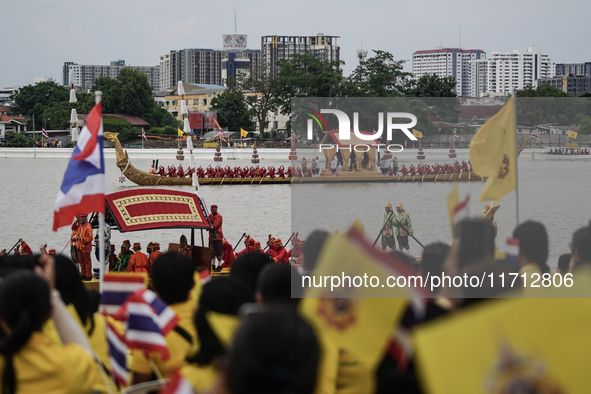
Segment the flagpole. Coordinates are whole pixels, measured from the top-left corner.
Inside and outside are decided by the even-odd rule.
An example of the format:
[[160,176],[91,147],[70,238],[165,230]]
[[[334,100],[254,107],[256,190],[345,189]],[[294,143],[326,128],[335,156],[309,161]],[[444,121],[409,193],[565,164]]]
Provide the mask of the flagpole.
[[[99,212],[99,268],[99,291],[102,296],[103,290],[103,284],[105,269],[105,254],[104,250],[105,240],[105,235],[104,231],[105,223],[105,216],[103,212]],[[98,104],[102,101],[102,91],[95,91],[95,103]],[[102,110],[101,112],[101,120],[102,118]]]
[[[518,181],[518,159],[516,153],[515,155],[515,181],[516,203],[516,226],[520,225],[519,224],[519,204]],[[514,116],[514,133],[515,145],[516,143],[517,138],[516,127],[517,122],[516,101],[515,93],[514,91],[513,98],[513,106],[514,106],[513,110]]]

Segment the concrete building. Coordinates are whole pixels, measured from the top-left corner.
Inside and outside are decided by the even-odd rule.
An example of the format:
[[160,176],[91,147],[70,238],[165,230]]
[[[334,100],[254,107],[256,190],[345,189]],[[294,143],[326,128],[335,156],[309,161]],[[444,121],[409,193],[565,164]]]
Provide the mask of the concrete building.
[[492,52],[488,62],[487,92],[500,93],[511,93],[529,86],[536,86],[536,79],[552,78],[555,69],[555,65],[551,60],[550,54],[542,53],[540,48],[536,47],[528,47],[526,51],[515,50],[511,52]]
[[[161,90],[175,89],[178,81],[194,84],[205,84],[224,85],[224,78],[222,73],[224,61],[228,62],[229,56],[229,52],[224,50],[206,49],[185,49],[171,51],[167,54],[160,56],[161,80]],[[261,56],[260,50],[247,50],[241,51],[239,59],[242,59],[243,63],[248,62],[250,67],[259,67]],[[239,67],[246,67],[242,63]]]
[[549,85],[562,91],[569,94],[576,95],[580,95],[587,92],[591,92],[591,77],[583,76],[574,76],[556,76],[552,78],[537,79],[537,87],[544,85]]
[[261,37],[261,49],[264,63],[268,74],[274,74],[277,70],[276,64],[279,60],[288,59],[290,55],[310,53],[323,60],[340,61],[340,47],[337,40],[341,36],[331,36],[320,33],[314,36],[286,36],[270,35]]
[[454,90],[458,96],[465,96],[474,95],[470,90],[470,62],[473,61],[486,58],[486,53],[479,49],[445,48],[430,50],[420,50],[413,53],[412,64],[412,72],[415,79],[419,79],[421,76],[435,74],[442,78],[451,76],[455,78],[456,82],[456,86]]
[[12,94],[16,93],[17,90],[21,88],[21,86],[5,86],[4,88],[0,89],[0,106],[11,106],[12,104],[10,97]]
[[564,63],[556,64],[555,68],[555,72],[554,76],[558,77],[559,76],[576,76],[591,77],[591,62],[586,62],[584,63]]
[[73,82],[69,80],[69,72],[71,68],[74,74],[73,79],[74,86],[80,87],[83,89],[91,89],[96,79],[101,76],[105,76],[111,78],[117,78],[122,68],[130,68],[143,73],[147,75],[149,84],[156,90],[160,90],[160,66],[132,66],[126,65],[124,59],[110,62],[110,65],[82,65],[72,62],[64,62],[62,73],[63,86],[68,86]]

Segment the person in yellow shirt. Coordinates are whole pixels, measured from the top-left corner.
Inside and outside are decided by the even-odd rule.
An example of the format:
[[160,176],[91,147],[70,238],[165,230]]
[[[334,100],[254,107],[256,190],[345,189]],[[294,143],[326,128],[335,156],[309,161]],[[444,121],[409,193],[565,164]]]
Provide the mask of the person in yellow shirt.
[[[130,367],[133,373],[133,380],[135,384],[151,380],[160,374],[164,378],[170,377],[171,373],[187,364],[187,357],[191,355],[196,351],[197,335],[193,322],[193,316],[197,305],[196,300],[189,299],[189,293],[194,285],[195,264],[189,257],[184,254],[173,252],[168,252],[161,255],[154,263],[152,270],[152,288],[161,299],[174,310],[180,319],[178,325],[165,336],[171,357],[164,361],[159,355],[152,356],[151,360],[147,359],[143,352],[138,350],[132,351],[133,360]],[[157,372],[153,370],[151,363],[157,368]]]
[[[76,393],[90,393],[98,372],[98,368],[92,357],[92,351],[82,331],[69,314],[57,290],[53,289],[55,281],[54,258],[48,255],[44,255],[39,258],[41,266],[36,268],[38,275],[28,271],[18,271],[4,278],[0,286],[0,317],[6,336],[0,343],[0,385],[3,389],[3,393],[13,394],[18,393],[47,393],[51,394]],[[43,325],[51,316],[63,344],[54,344],[42,330]]]
[[548,257],[548,236],[545,228],[543,224],[535,221],[527,221],[516,227],[513,233],[513,237],[519,239],[519,254],[517,260],[520,267],[520,275],[525,273],[527,277],[526,284],[532,283],[532,279],[531,275],[538,274],[549,273],[550,270],[546,262]]
[[218,365],[221,357],[225,354],[227,346],[221,336],[232,336],[232,334],[216,332],[207,318],[208,312],[213,312],[224,315],[237,316],[239,308],[244,304],[254,302],[254,298],[252,292],[247,285],[237,278],[225,277],[207,282],[203,287],[202,293],[199,299],[199,307],[195,316],[195,324],[199,341],[199,351],[192,357],[187,360],[191,363],[181,368],[181,374],[192,386],[196,392],[204,391],[214,385],[219,377]]

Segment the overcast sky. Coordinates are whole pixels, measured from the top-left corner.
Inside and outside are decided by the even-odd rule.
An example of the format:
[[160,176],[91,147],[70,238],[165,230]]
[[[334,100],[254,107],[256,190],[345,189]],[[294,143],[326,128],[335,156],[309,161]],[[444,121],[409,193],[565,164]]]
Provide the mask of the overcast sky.
[[[587,0],[545,1],[524,0],[470,1],[443,1],[425,0],[403,1],[301,0],[291,1],[247,0],[238,1],[124,0],[4,0],[1,7],[2,53],[0,64],[0,86],[29,85],[37,75],[50,77],[61,83],[62,62],[71,61],[81,64],[105,65],[114,60],[124,59],[128,65],[152,66],[159,63],[159,56],[171,50],[189,48],[205,48],[222,49],[222,33],[234,33],[234,7],[236,8],[238,33],[248,34],[248,49],[260,49],[260,36],[265,35],[309,35],[321,33],[340,36],[341,56],[346,63],[344,71],[346,75],[357,65],[356,50],[362,46],[366,50],[379,49],[391,52],[398,59],[409,60],[414,51],[440,47],[457,47],[459,43],[459,28],[461,24],[461,47],[469,49],[481,49],[487,52],[499,51],[524,50],[529,46],[538,46],[557,63],[591,61],[591,46],[589,42],[589,16],[591,12],[591,2]],[[410,61],[405,67],[410,72]]]

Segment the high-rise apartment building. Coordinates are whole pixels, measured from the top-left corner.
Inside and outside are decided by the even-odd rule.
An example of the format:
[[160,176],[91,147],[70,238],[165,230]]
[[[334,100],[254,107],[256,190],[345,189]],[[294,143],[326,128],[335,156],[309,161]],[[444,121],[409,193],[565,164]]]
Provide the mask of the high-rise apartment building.
[[441,77],[447,77],[451,76],[455,78],[456,86],[454,90],[458,96],[465,96],[470,95],[470,62],[473,61],[486,58],[486,53],[479,49],[445,48],[430,50],[420,50],[413,53],[412,64],[412,72],[416,80],[425,75],[435,74]]
[[[182,50],[172,50],[167,54],[160,56],[161,82],[161,89],[164,90],[175,87],[179,81],[195,84],[200,84],[223,85],[222,68],[223,62],[228,59],[228,51],[209,49],[184,49]],[[249,60],[251,67],[258,67],[261,60],[261,52],[257,50],[245,50],[241,52],[240,58]]]
[[511,52],[492,52],[488,62],[488,79],[487,83],[488,87],[487,91],[493,93],[512,93],[513,91],[522,89],[528,86],[535,86],[537,79],[549,78],[553,76],[555,67],[549,54],[542,53],[540,48],[536,47],[528,47],[526,51],[515,50]]
[[[101,76],[105,76],[111,78],[117,78],[122,68],[130,68],[141,72],[147,75],[149,84],[156,90],[160,90],[160,66],[133,66],[125,65],[125,60],[118,60],[110,63],[110,65],[82,65],[72,62],[64,62],[62,72],[62,77],[63,85],[69,85],[73,82],[75,86],[78,86],[84,89],[91,89],[96,79]],[[69,69],[73,70],[73,81],[69,81]]]
[[283,59],[288,59],[290,55],[310,53],[316,57],[325,60],[336,61],[340,60],[340,48],[336,40],[341,36],[331,36],[320,33],[314,36],[286,36],[270,35],[261,37],[261,48],[263,59],[267,73],[272,74],[277,71],[276,62]]
[[587,62],[583,63],[572,63],[566,64],[562,63],[560,64],[556,64],[555,68],[555,72],[554,76],[572,76],[591,77],[591,62]]

